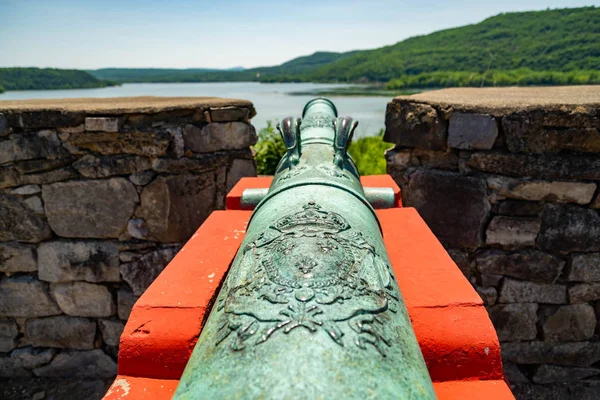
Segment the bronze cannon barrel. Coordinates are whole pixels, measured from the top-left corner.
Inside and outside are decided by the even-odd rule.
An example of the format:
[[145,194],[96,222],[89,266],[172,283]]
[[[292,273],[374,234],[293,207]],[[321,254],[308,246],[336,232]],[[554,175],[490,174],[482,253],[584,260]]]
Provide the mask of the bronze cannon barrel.
[[245,237],[231,266],[175,393],[174,399],[366,399],[435,399],[433,387],[387,255],[377,217],[360,183],[358,172],[347,150],[357,123],[350,118],[338,118],[336,108],[330,100],[318,98],[309,102],[304,109],[302,119],[285,118],[279,127],[288,152],[279,163],[269,192],[255,192],[260,198],[252,214]]

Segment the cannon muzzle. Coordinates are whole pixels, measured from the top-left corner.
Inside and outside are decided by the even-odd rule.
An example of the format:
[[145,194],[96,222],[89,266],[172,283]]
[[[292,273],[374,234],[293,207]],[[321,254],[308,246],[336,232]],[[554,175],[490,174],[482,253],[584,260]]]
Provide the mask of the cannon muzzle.
[[358,172],[347,150],[357,123],[351,118],[338,118],[334,104],[327,99],[317,98],[309,102],[303,110],[302,119],[286,118],[278,126],[287,150],[279,164],[270,189],[245,196],[254,209],[243,241],[224,281],[175,394],[176,399],[434,399],[433,387],[386,253],[378,220],[372,205],[375,195],[368,196],[361,186]]

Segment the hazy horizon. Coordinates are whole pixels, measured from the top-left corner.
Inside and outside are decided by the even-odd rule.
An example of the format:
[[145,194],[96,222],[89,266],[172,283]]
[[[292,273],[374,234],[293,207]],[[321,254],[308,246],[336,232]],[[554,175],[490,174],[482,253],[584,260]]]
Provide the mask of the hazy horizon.
[[319,51],[341,52],[376,48],[393,44],[410,37],[428,34],[440,30],[476,23],[499,13],[588,6],[598,6],[600,2],[572,0],[508,0],[501,3],[483,4],[478,0],[440,2],[425,0],[419,2],[384,0],[354,3],[338,0],[314,0],[281,2],[273,0],[257,0],[253,2],[226,0],[216,2],[173,0],[167,5],[157,0],[97,1],[53,0],[0,0],[0,13],[4,21],[0,28],[0,67],[27,67],[79,69],[120,68],[199,68],[226,69],[238,67],[249,68],[276,65]]

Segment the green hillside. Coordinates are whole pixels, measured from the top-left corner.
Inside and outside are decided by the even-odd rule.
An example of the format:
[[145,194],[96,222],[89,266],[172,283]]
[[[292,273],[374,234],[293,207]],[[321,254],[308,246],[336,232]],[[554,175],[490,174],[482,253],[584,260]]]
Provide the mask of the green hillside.
[[2,88],[5,90],[35,90],[58,89],[95,88],[110,86],[116,83],[101,80],[84,71],[78,70],[27,68],[0,68],[0,93]]
[[[489,18],[477,24],[445,30],[422,36],[413,37],[393,45],[371,50],[354,52],[349,56],[340,55],[339,59],[325,65],[295,76],[297,80],[354,82],[358,81],[385,82],[395,78],[444,71],[459,71],[483,73],[488,70],[507,71],[526,68],[535,71],[551,71],[600,70],[600,8],[587,7],[583,8],[549,10],[532,12],[506,13]],[[279,76],[263,73],[262,80],[279,80]]]

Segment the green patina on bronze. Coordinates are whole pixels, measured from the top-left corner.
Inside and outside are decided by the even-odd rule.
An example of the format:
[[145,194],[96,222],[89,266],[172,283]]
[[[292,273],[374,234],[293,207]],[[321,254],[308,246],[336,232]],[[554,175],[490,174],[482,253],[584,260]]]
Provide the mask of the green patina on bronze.
[[433,387],[387,256],[376,215],[364,194],[355,165],[346,151],[356,124],[351,118],[337,118],[337,109],[328,99],[314,99],[305,106],[302,121],[286,117],[279,127],[288,151],[280,163],[269,191],[255,208],[244,239],[174,395],[174,399],[382,399],[435,399]]

